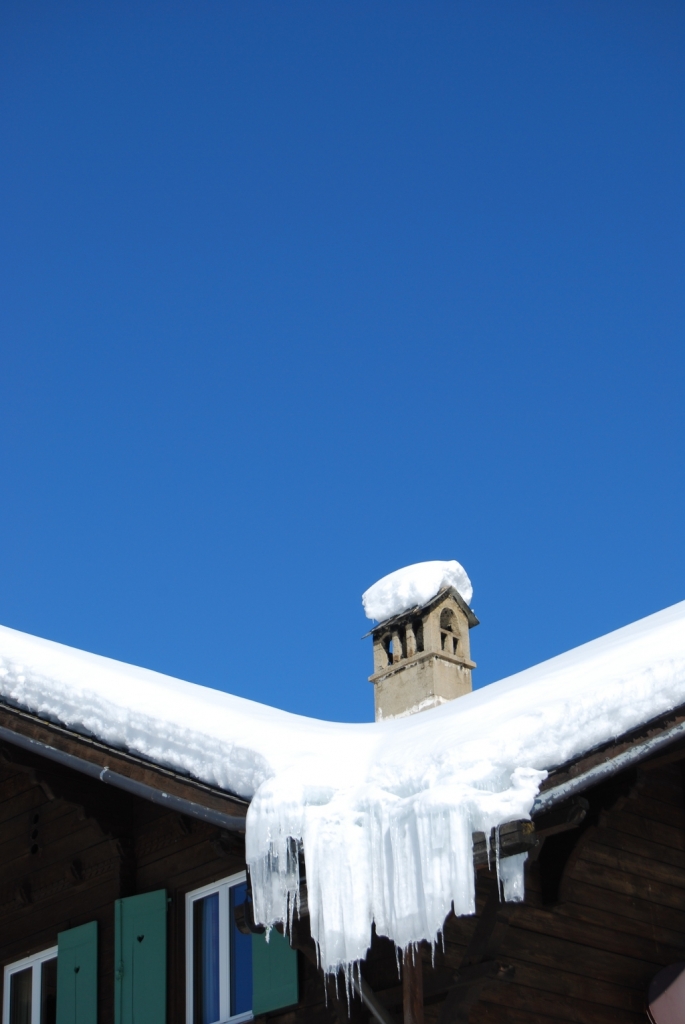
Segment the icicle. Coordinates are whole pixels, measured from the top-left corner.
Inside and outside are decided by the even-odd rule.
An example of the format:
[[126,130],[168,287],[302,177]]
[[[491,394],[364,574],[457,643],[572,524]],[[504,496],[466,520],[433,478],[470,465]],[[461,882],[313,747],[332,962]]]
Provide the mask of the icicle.
[[525,895],[525,884],[524,867],[528,854],[525,852],[502,860],[500,875],[504,900],[510,902],[521,902]]
[[527,769],[518,775],[496,780],[490,790],[456,781],[442,791],[439,786],[404,798],[376,785],[352,791],[342,790],[312,799],[302,790],[292,796],[288,779],[270,780],[254,798],[249,811],[246,849],[254,895],[256,921],[268,928],[281,920],[292,939],[295,913],[302,913],[302,862],[306,867],[309,920],[319,968],[334,977],[336,996],[341,998],[339,972],[343,970],[346,999],[351,1006],[357,975],[352,967],[366,956],[374,931],[395,941],[397,974],[401,977],[403,949],[416,965],[419,942],[431,942],[431,963],[436,963],[438,942],[444,953],[446,946],[443,924],[451,909],[457,916],[473,913],[475,893],[472,841],[473,831],[485,831],[488,862],[501,876],[504,870],[499,859],[499,830],[492,822],[514,820],[523,805],[530,807],[542,773]]
[[502,897],[500,879],[500,827],[498,824],[495,829],[495,843],[496,869],[497,887],[499,900],[502,901]]

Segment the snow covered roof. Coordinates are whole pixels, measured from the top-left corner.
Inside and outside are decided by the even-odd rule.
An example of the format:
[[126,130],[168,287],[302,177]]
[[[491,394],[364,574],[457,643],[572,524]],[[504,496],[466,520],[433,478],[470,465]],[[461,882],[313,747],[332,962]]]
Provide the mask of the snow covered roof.
[[[370,941],[371,924],[402,947],[423,939],[434,941],[453,904],[457,914],[474,912],[472,834],[528,815],[548,771],[637,728],[685,703],[685,602],[681,603],[523,672],[414,717],[351,726],[313,720],[0,627],[0,700],[92,736],[113,747],[125,749],[251,800],[247,816],[246,849],[258,919],[267,924],[286,919],[299,882],[293,840],[304,845],[311,926],[326,969],[363,959]],[[521,863],[507,866],[511,888],[520,883]]]
[[395,571],[384,577],[366,590],[362,597],[362,602],[367,618],[381,622],[411,609],[425,604],[438,594],[440,590],[446,587],[454,587],[468,606],[472,599],[473,589],[468,576],[462,566],[455,560],[450,561],[428,561],[408,566]]

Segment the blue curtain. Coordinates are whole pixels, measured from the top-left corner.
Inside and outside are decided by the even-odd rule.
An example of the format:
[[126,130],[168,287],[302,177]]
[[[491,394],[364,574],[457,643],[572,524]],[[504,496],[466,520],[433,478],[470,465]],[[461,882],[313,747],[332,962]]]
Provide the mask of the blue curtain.
[[247,885],[243,883],[230,889],[230,948],[231,960],[230,964],[231,1016],[252,1010],[252,935],[246,935],[239,931],[235,923],[234,908],[245,902],[247,895]]
[[194,902],[193,924],[194,932],[194,1024],[215,1024],[220,1018],[220,976],[219,953],[219,899],[218,892]]

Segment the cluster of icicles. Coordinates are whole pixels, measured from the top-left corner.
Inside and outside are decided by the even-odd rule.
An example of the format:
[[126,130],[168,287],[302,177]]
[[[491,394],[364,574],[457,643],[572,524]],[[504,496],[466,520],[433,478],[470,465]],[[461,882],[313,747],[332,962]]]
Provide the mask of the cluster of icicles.
[[[546,772],[520,767],[498,786],[486,789],[449,780],[405,797],[371,784],[331,792],[327,787],[294,787],[274,778],[258,789],[247,816],[246,852],[253,894],[255,920],[269,928],[282,921],[288,928],[299,907],[301,852],[304,860],[311,933],[317,947],[320,964],[326,972],[337,975],[341,968],[351,984],[355,966],[363,960],[370,946],[372,930],[393,940],[398,950],[407,950],[425,940],[436,946],[446,918],[452,909],[457,916],[475,913],[475,881],[473,861],[473,832],[489,834],[493,827],[527,815]],[[506,858],[496,865],[504,900],[523,899],[523,855]]]

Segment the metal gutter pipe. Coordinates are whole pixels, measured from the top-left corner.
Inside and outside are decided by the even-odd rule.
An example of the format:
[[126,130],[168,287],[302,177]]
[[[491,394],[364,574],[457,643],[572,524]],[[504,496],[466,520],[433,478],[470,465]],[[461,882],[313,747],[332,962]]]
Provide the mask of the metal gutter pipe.
[[580,792],[627,768],[664,748],[679,738],[685,737],[685,722],[681,722],[660,734],[647,739],[620,753],[611,759],[594,766],[581,774],[539,794],[534,803],[531,812],[532,817],[575,794]]
[[205,821],[231,831],[245,832],[245,819],[206,807],[196,802],[164,792],[153,787],[113,771],[106,766],[101,767],[74,755],[62,751],[49,745],[0,726],[0,739],[46,758],[155,804],[199,820]]

